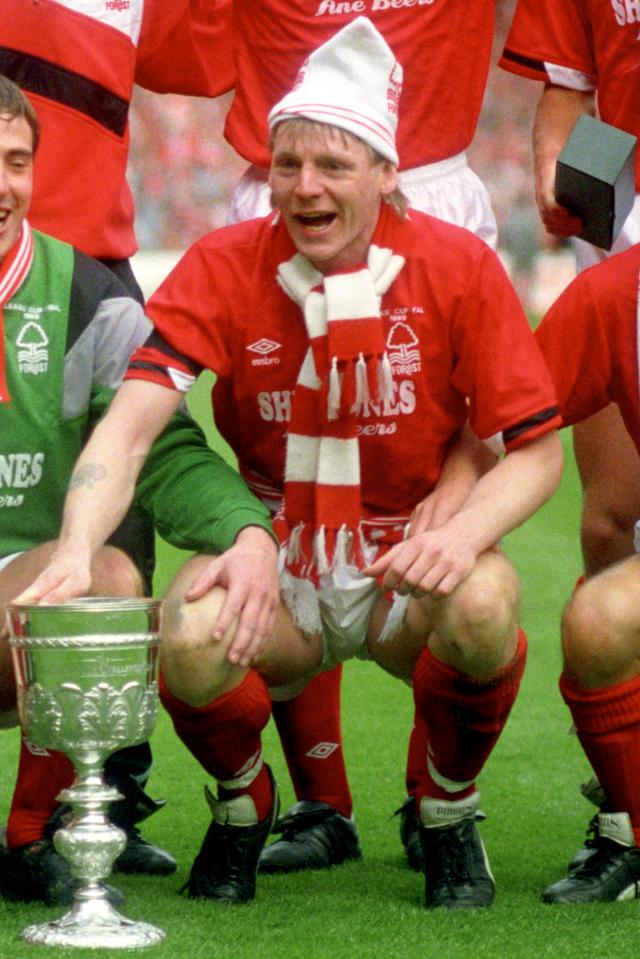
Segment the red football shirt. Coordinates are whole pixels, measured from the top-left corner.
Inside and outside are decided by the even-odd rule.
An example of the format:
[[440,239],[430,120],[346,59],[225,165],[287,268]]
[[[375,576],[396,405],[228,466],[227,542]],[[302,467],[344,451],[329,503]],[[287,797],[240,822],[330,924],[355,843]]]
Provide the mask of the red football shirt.
[[554,381],[564,425],[571,425],[589,417],[614,402],[618,404],[627,429],[640,453],[640,413],[638,337],[638,326],[640,322],[640,244],[580,273],[555,302],[536,331],[536,337]]
[[[510,450],[560,424],[550,378],[521,307],[496,254],[470,232],[411,210],[411,219],[403,222],[385,205],[372,242],[405,256],[406,263],[380,303],[388,354],[394,374],[394,401],[387,404],[369,403],[358,416],[363,502],[367,515],[407,513],[435,486],[451,440],[469,419],[478,436]],[[134,354],[127,378],[144,378],[176,389],[186,389],[203,366],[218,373],[213,395],[216,426],[236,453],[242,473],[265,478],[275,490],[282,489],[287,429],[291,413],[291,396],[309,343],[301,311],[276,282],[276,267],[296,253],[283,223],[268,217],[216,231],[193,246],[148,303],[148,312],[157,330],[146,347]]]
[[126,178],[129,143],[128,110],[134,82],[156,91],[215,96],[234,86],[230,0],[57,0],[2,0],[0,23],[0,72],[10,77],[27,93],[37,112],[43,132],[34,167],[34,194],[29,218],[33,226],[77,246],[83,252],[101,258],[121,259],[135,253],[134,206]]
[[401,168],[411,168],[450,157],[466,149],[472,140],[482,103],[490,61],[496,0],[373,0],[356,0],[347,3],[334,0],[238,0],[234,3],[237,81],[235,95],[226,121],[225,136],[238,153],[261,168],[269,166],[267,117],[271,107],[291,89],[300,68],[310,53],[357,16],[366,15],[382,33],[405,72],[397,138]]

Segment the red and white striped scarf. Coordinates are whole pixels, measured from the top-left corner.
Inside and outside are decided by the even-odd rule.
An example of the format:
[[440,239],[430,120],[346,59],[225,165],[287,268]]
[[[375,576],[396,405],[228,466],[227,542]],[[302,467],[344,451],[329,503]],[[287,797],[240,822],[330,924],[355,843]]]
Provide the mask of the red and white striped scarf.
[[12,297],[19,288],[31,269],[33,258],[33,240],[30,227],[25,219],[22,224],[19,236],[16,241],[0,263],[0,402],[6,402],[10,400],[6,379],[4,324],[4,306]]
[[404,258],[387,248],[370,245],[367,263],[350,270],[322,276],[301,253],[278,267],[278,283],[303,311],[309,342],[292,399],[292,412],[287,441],[283,508],[273,521],[281,543],[287,543],[287,566],[296,576],[316,576],[352,563],[360,569],[364,565],[360,527],[362,517],[359,445],[357,435],[357,415],[369,400],[393,400],[393,383],[380,312],[380,300],[404,266]]

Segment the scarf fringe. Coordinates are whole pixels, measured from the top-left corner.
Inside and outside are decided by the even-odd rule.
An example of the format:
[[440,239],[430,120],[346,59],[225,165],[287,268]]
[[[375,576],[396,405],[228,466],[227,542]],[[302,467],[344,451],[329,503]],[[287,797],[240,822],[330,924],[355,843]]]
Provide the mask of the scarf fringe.
[[392,405],[394,398],[394,382],[392,368],[386,351],[380,358],[374,357],[365,358],[362,352],[354,365],[348,364],[342,374],[339,370],[337,357],[333,357],[329,377],[329,386],[327,396],[327,419],[332,422],[345,413],[344,405],[348,413],[357,415],[366,409],[375,394],[377,402],[381,405]]
[[302,632],[307,635],[315,635],[322,632],[322,622],[318,595],[314,584],[307,578],[302,578],[293,574],[286,569],[281,578],[281,590],[284,603],[291,614],[295,623]]
[[326,528],[323,524],[317,531],[314,538],[313,551],[319,575],[323,575],[329,573],[331,568],[327,553]]
[[329,378],[329,386],[327,402],[327,417],[329,421],[333,421],[337,419],[340,411],[341,399],[341,378],[338,369],[337,362],[337,358],[333,357]]
[[[353,568],[361,569],[365,565],[364,554],[365,538],[360,528],[350,530],[345,523],[338,529],[331,529],[323,525],[314,530],[307,524],[300,522],[290,531],[287,539],[281,540],[283,546],[287,569],[296,576],[307,576],[316,581],[320,576],[332,573],[339,574]],[[274,527],[276,533],[283,533],[279,523],[285,519],[281,516],[274,518]]]
[[391,405],[394,399],[394,385],[392,368],[387,353],[385,352],[378,367],[378,393],[381,403],[385,402]]
[[329,387],[327,397],[327,418],[331,423],[341,415],[344,399],[348,404],[348,412],[357,414],[362,412],[372,400],[375,391],[377,402],[390,407],[394,399],[393,372],[389,358],[385,352],[380,358],[371,357],[367,360],[362,352],[356,362],[354,370],[355,381],[354,396],[351,403],[349,395],[343,396],[346,387],[346,393],[351,392],[351,368],[347,367],[344,374],[339,372],[337,356],[332,358],[329,379]]
[[370,402],[370,394],[367,370],[367,365],[362,352],[360,352],[356,365],[356,397],[354,406],[352,412],[357,413],[363,409]]
[[299,522],[291,531],[287,551],[287,563],[294,565],[300,564],[305,559],[302,547],[302,537],[305,526],[304,522]]

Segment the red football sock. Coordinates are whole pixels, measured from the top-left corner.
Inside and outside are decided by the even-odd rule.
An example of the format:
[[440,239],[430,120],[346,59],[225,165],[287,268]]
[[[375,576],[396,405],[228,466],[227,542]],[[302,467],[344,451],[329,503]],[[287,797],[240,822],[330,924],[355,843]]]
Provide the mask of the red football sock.
[[521,629],[517,648],[513,660],[489,681],[480,683],[471,679],[450,666],[442,663],[426,647],[421,653],[415,668],[413,682],[416,708],[425,720],[429,733],[427,769],[418,787],[417,799],[424,795],[437,799],[456,800],[469,796],[475,789],[475,781],[492,750],[505,724],[518,691],[526,659],[526,637]]
[[351,816],[352,800],[347,777],[342,746],[340,707],[340,694],[342,667],[341,663],[333,669],[317,675],[298,696],[289,701],[273,703],[273,713],[297,798],[325,802],[347,817]]
[[640,753],[640,675],[620,684],[605,688],[593,689],[582,689],[564,672],[560,681],[561,693],[571,712],[581,744],[603,788],[612,812],[628,812],[637,843],[640,847],[640,765],[637,760]]
[[71,785],[74,779],[73,765],[64,754],[56,752],[44,754],[31,752],[22,740],[18,772],[7,825],[7,844],[11,848],[27,844],[42,838],[48,821],[58,805],[57,797],[60,792]]
[[207,772],[218,781],[218,798],[224,800],[248,793],[254,801],[260,822],[269,815],[273,800],[271,781],[266,768],[262,762],[261,733],[269,719],[271,703],[265,682],[256,670],[251,670],[239,686],[203,707],[195,708],[172,696],[161,678],[160,691],[162,703],[170,714],[178,736]]
[[406,778],[407,795],[416,795],[426,774],[426,768],[428,745],[428,730],[424,719],[416,709],[414,715],[414,723],[410,734],[407,759]]

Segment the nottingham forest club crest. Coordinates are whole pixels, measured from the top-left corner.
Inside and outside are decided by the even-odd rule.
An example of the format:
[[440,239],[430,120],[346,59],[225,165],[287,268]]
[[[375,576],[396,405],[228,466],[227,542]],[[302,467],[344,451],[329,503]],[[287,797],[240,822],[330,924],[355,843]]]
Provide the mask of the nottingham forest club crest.
[[16,341],[18,348],[18,362],[20,371],[24,374],[35,375],[46,372],[48,368],[49,356],[48,350],[49,340],[43,328],[36,321],[29,321],[21,328]]
[[387,353],[394,375],[409,375],[419,372],[421,368],[420,350],[416,348],[419,342],[417,336],[407,323],[403,321],[395,321],[392,326],[387,339]]

